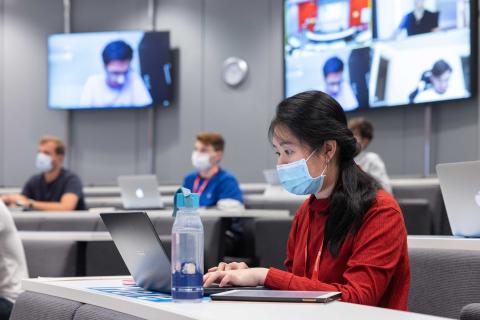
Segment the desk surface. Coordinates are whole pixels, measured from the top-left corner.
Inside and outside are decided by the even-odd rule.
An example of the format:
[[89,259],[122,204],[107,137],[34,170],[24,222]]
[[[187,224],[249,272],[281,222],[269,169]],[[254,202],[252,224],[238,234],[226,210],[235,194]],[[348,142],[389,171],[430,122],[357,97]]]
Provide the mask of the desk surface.
[[[449,249],[456,250],[480,250],[480,239],[465,238],[449,236],[408,236],[407,240],[409,248]],[[19,234],[22,240],[44,240],[48,239],[57,240],[66,240],[87,241],[91,242],[100,241],[110,241],[111,239],[109,232],[95,231],[19,231]],[[168,238],[169,236],[162,235],[161,237]]]
[[[289,210],[276,210],[254,209],[248,209],[240,211],[233,211],[210,209],[199,209],[199,215],[202,217],[239,218],[281,218],[289,216]],[[112,210],[104,209],[97,212],[83,211],[57,212],[43,212],[39,211],[17,212],[12,212],[12,216],[15,218],[20,217],[30,217],[50,219],[60,218],[64,218],[68,216],[79,218],[86,217],[98,216],[100,212],[112,212]],[[153,217],[171,217],[172,213],[172,210],[155,210],[153,211],[148,211],[148,214]],[[144,210],[130,210],[133,211],[146,211]],[[126,211],[114,211],[120,213]]]
[[189,319],[209,320],[214,319],[245,320],[253,316],[257,319],[273,319],[278,320],[289,319],[345,319],[368,320],[374,319],[393,320],[424,320],[445,319],[430,316],[339,302],[334,302],[326,304],[300,303],[269,303],[247,302],[213,302],[191,303],[153,302],[138,300],[95,291],[87,288],[98,287],[109,287],[121,285],[121,280],[125,277],[99,277],[95,278],[31,279],[23,280],[23,288],[28,291],[51,295],[98,306],[146,319],[160,319],[165,318],[178,320]]
[[[105,196],[85,197],[85,203],[88,208],[97,208],[108,207],[119,208],[123,207],[123,202],[121,197],[119,195],[115,196],[111,196],[103,197]],[[162,194],[161,198],[163,203],[165,207],[169,208],[173,208],[173,195],[169,196],[163,196]]]
[[311,195],[300,196],[296,195],[272,194],[249,194],[244,196],[244,201],[249,204],[268,203],[273,203],[277,202],[282,203],[288,202],[295,203],[302,203]]
[[411,235],[413,236],[408,236],[408,248],[419,248],[442,249],[465,250],[480,250],[480,238],[471,238],[448,236],[415,236]]
[[87,232],[79,231],[18,231],[21,240],[35,241],[42,240],[50,240],[54,241],[61,240],[70,240],[82,242],[112,241],[112,239],[109,232],[102,232],[94,231],[96,232],[85,231]]
[[[99,196],[101,197],[120,196],[120,188],[117,186],[85,186],[83,190],[85,197],[95,197]],[[266,183],[241,183],[240,188],[245,194],[252,193],[262,193],[265,189],[267,185]],[[159,193],[166,195],[173,195],[180,185],[159,185]],[[15,194],[21,192],[21,188],[17,187],[10,187],[8,188],[0,188],[0,194]]]

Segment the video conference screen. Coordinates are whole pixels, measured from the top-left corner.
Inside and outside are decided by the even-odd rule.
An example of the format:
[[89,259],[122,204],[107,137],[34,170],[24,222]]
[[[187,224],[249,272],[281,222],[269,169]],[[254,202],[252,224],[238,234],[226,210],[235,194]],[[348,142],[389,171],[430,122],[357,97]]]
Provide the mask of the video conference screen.
[[472,60],[471,28],[476,25],[471,19],[471,0],[285,0],[285,51],[285,93],[287,97],[306,90],[321,90],[335,98],[347,112],[361,108],[387,107],[468,98],[472,97],[472,73],[477,70],[471,70]]
[[59,109],[121,108],[135,108],[156,105],[167,107],[171,104],[172,90],[171,58],[170,53],[169,32],[124,31],[118,32],[80,33],[51,35],[48,39],[48,103],[50,108]]

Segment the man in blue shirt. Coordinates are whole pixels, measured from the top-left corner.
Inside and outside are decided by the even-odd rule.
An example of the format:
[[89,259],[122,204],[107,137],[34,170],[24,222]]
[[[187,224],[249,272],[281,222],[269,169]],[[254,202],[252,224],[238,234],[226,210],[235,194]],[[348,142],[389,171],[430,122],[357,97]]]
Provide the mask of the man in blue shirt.
[[184,179],[183,186],[193,191],[192,192],[200,194],[200,206],[209,207],[216,206],[221,209],[243,209],[243,196],[237,180],[234,175],[229,172],[222,169],[219,164],[223,158],[225,143],[223,137],[217,133],[202,132],[197,135],[192,156],[192,164],[196,170],[188,174]]
[[[197,135],[192,154],[192,164],[195,170],[187,175],[184,179],[183,186],[200,195],[200,206],[207,207],[216,207],[221,210],[243,210],[243,196],[237,180],[233,174],[222,169],[219,164],[223,158],[225,142],[222,136],[218,133],[202,132]],[[228,222],[229,226],[226,231],[224,241],[225,255],[230,256],[252,256],[253,247],[252,243],[249,239],[249,233],[245,231],[245,219],[233,218]]]

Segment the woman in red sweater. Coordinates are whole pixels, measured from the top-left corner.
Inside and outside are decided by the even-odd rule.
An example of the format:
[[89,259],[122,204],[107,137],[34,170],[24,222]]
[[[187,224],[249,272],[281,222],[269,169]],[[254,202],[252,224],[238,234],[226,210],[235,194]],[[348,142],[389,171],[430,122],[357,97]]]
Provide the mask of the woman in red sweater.
[[277,170],[282,186],[294,194],[312,194],[296,212],[288,240],[286,265],[287,271],[270,268],[249,268],[243,263],[220,264],[210,270],[204,277],[204,286],[212,284],[250,286],[263,285],[271,289],[290,290],[341,291],[343,301],[402,310],[406,310],[410,278],[409,262],[407,248],[407,235],[401,211],[393,197],[379,187],[378,183],[356,165],[353,159],[358,151],[356,140],[347,126],[346,117],[340,105],[332,98],[323,92],[309,91],[287,98],[278,105],[275,117],[270,126],[269,135],[278,156]]

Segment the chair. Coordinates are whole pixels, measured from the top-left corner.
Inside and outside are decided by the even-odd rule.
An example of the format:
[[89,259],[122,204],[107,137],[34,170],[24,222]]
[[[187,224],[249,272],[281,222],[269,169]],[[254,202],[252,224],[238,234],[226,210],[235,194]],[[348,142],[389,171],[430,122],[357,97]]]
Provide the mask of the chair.
[[286,250],[288,238],[293,218],[294,217],[286,217],[284,218],[257,218],[254,223],[255,245],[255,253],[260,266],[267,267],[273,267],[285,270],[283,263],[286,257]]
[[451,230],[443,200],[438,180],[413,179],[410,181],[404,182],[392,180],[392,184],[393,194],[396,199],[410,199],[417,198],[426,199],[429,204],[429,214],[431,221],[431,232],[435,235],[452,235]]
[[96,306],[87,304],[83,304],[77,311],[74,316],[73,320],[99,320],[97,319],[106,320],[142,320],[140,318],[123,313],[116,311]]
[[480,301],[480,251],[470,250],[455,250],[423,248],[409,248],[410,263],[411,269],[411,284],[409,298],[409,311],[452,318],[459,318],[462,307],[468,304]]
[[23,293],[18,297],[11,314],[10,320],[48,320],[52,319],[59,320],[95,320],[99,319],[106,320],[142,320],[140,318],[116,311],[87,304],[83,304],[79,302],[53,296],[28,291]]
[[466,305],[462,309],[460,315],[460,320],[480,320],[480,303],[474,303]]
[[10,320],[48,320],[52,319],[59,320],[72,320],[77,310],[82,304],[79,302],[42,294],[30,292],[27,291],[21,294],[14,305],[10,318]]
[[79,273],[83,262],[79,260],[79,254],[78,243],[73,240],[60,240],[52,237],[51,239],[39,240],[23,240],[23,244],[30,277],[36,277],[40,276],[45,277],[59,277],[78,276],[83,274]]
[[432,234],[431,229],[431,220],[429,208],[429,203],[427,199],[399,199],[397,200],[402,210],[407,231],[409,235],[428,235]]

